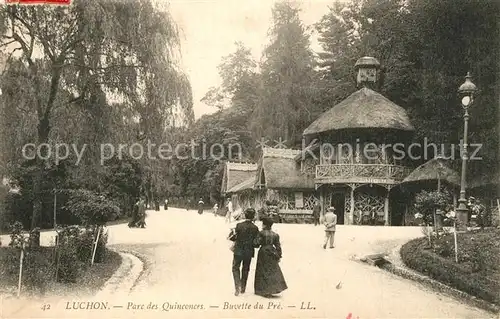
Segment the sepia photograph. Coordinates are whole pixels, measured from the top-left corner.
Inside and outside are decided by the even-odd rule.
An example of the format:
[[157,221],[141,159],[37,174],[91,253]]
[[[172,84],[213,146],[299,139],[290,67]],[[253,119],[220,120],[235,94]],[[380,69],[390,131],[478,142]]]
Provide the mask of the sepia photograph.
[[500,319],[500,1],[493,0],[0,0],[0,319],[57,318],[320,318],[359,319],[392,318]]

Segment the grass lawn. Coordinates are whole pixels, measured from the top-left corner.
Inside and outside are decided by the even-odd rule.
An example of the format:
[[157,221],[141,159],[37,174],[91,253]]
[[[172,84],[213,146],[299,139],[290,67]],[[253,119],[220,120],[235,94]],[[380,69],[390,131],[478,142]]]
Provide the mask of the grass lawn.
[[427,238],[414,239],[401,247],[401,258],[407,266],[419,272],[445,284],[479,298],[500,306],[500,229],[485,229],[472,231],[458,234],[458,264],[455,260],[453,233],[434,240],[432,248],[429,244]]
[[[23,281],[22,290],[24,295],[26,292],[33,293],[39,292],[38,287],[43,286],[46,294],[63,296],[80,295],[94,295],[114,273],[121,264],[121,256],[117,253],[107,249],[104,262],[86,266],[79,273],[76,282],[72,283],[63,283],[55,282],[54,251],[53,247],[41,247],[40,249],[29,253],[29,259],[25,259],[23,274]],[[19,265],[19,259],[20,255],[19,250],[9,247],[0,247],[0,284],[1,290],[11,292],[17,289]]]

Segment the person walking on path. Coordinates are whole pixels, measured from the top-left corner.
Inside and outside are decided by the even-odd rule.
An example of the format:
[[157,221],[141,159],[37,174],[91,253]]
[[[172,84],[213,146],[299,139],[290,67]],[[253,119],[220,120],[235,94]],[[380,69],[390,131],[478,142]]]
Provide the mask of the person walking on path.
[[165,199],[164,204],[164,210],[168,210],[168,199]]
[[333,206],[329,208],[326,214],[324,215],[324,219],[323,223],[325,226],[325,241],[323,247],[325,250],[329,241],[329,244],[330,242],[329,248],[334,248],[334,239],[336,228],[337,221],[337,217],[335,213],[335,209]]
[[136,205],[138,206],[138,217],[139,219],[137,225],[141,228],[145,228],[146,224],[145,220],[146,216],[146,206],[145,199],[143,198],[141,198]]
[[229,199],[226,207],[227,208],[226,217],[226,222],[231,223],[231,218],[233,210],[233,207],[231,199],[230,201]]
[[129,229],[131,227],[137,227],[137,224],[139,220],[139,209],[138,204],[140,200],[138,202],[137,201],[133,207],[132,212],[131,219],[128,225]]
[[313,208],[313,215],[314,225],[316,226],[320,224],[319,218],[320,220],[321,205],[318,203],[316,203]]
[[288,288],[279,264],[282,257],[282,252],[279,235],[270,229],[272,228],[273,222],[269,217],[264,217],[262,220],[262,229],[259,233],[255,241],[256,247],[260,247],[258,253],[255,273],[254,288],[255,294],[266,297],[270,297],[283,291]]
[[198,214],[200,214],[200,216],[203,212],[204,207],[204,203],[201,197],[198,202]]
[[[246,287],[251,261],[254,256],[254,247],[256,238],[259,233],[259,229],[253,222],[255,215],[255,211],[252,207],[245,210],[245,220],[237,224],[234,230],[234,234],[229,239],[235,242],[234,247],[233,254],[232,271],[235,288],[235,296],[237,296],[241,293],[245,293]],[[241,273],[239,269],[242,264]]]
[[215,218],[217,215],[218,209],[218,205],[216,202],[213,207],[213,212]]

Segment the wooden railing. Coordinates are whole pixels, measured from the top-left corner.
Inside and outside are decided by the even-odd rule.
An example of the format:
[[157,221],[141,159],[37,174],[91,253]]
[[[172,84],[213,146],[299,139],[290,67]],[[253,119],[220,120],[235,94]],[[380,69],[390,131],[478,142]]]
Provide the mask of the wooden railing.
[[411,169],[407,167],[397,165],[381,164],[325,164],[316,166],[316,182],[351,183],[396,184],[400,182],[411,173]]

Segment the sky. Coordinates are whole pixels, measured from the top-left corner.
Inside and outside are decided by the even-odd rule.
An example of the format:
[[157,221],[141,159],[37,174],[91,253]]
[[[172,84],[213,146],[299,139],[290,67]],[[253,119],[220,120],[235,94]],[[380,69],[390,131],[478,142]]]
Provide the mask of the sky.
[[[275,1],[271,0],[170,0],[169,4],[170,12],[181,32],[181,43],[182,67],[189,77],[192,84],[195,116],[196,120],[203,115],[215,112],[216,108],[203,104],[200,100],[211,86],[218,86],[221,81],[217,71],[217,66],[225,56],[235,51],[235,41],[242,41],[245,46],[250,48],[257,62],[260,58],[264,47],[268,42],[267,33],[271,23],[272,15],[271,10]],[[311,25],[319,21],[326,12],[334,0],[304,0],[299,2],[302,10],[301,18],[305,25]],[[312,46],[313,50],[319,49],[313,40]]]

